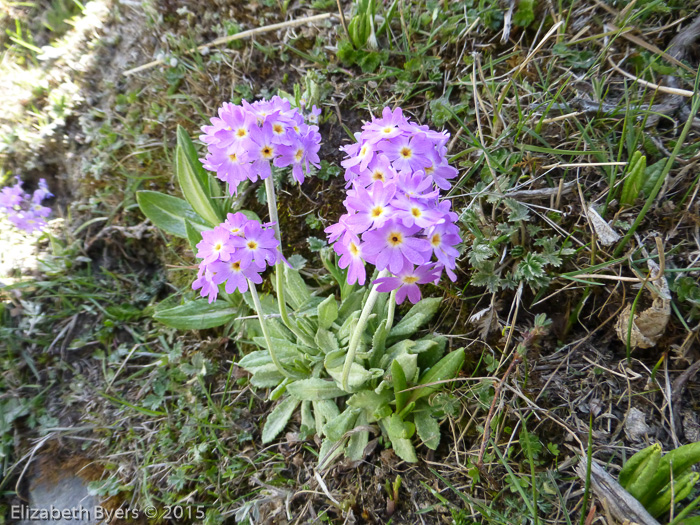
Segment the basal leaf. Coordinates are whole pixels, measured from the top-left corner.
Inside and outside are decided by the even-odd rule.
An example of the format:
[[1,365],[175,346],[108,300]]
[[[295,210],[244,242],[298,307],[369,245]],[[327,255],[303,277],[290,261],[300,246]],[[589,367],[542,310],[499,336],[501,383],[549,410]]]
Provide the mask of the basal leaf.
[[216,301],[210,304],[204,299],[199,299],[174,307],[160,310],[156,309],[153,318],[166,325],[181,330],[206,329],[220,326],[230,321],[240,315],[240,307],[231,304],[225,301]]
[[310,378],[293,382],[288,387],[288,392],[293,396],[301,400],[306,400],[315,401],[332,399],[346,394],[345,392],[337,387],[333,381],[324,380],[319,378]]
[[444,357],[424,374],[419,380],[418,385],[427,385],[424,387],[411,391],[410,401],[415,401],[445,386],[438,382],[455,377],[461,369],[464,362],[464,348],[451,352]]
[[182,199],[162,193],[153,191],[138,191],[136,195],[139,206],[144,215],[155,225],[167,233],[183,238],[187,238],[186,220],[190,221],[193,227],[198,233],[205,230],[212,229],[210,225],[195,213],[189,203]]
[[213,227],[219,224],[222,220],[212,202],[208,192],[208,187],[203,186],[201,179],[198,177],[192,165],[187,158],[184,150],[181,146],[176,149],[176,174],[184,196],[195,212]]
[[277,405],[273,411],[269,415],[265,423],[262,433],[262,440],[263,444],[271,442],[284,428],[293,414],[300,402],[299,400],[293,397],[287,397]]
[[414,422],[415,422],[417,434],[425,445],[432,450],[436,450],[440,441],[440,431],[438,421],[430,415],[428,410],[413,411]]
[[338,309],[337,302],[334,296],[330,295],[317,306],[319,327],[323,329],[328,329],[338,317]]
[[428,298],[422,300],[413,306],[406,315],[397,325],[393,327],[389,335],[389,341],[390,343],[400,338],[410,336],[431,320],[437,311],[442,301],[442,298]]

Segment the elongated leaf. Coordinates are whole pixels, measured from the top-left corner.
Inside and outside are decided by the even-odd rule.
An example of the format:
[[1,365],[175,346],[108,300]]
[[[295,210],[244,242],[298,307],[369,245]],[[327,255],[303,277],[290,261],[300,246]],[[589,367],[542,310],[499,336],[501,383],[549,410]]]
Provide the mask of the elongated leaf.
[[188,219],[185,219],[185,225],[186,235],[191,247],[192,251],[196,254],[198,253],[197,244],[202,240],[202,236],[200,231],[198,231]]
[[409,396],[409,392],[404,392],[408,387],[403,369],[398,361],[394,360],[391,365],[391,371],[393,382],[396,405],[396,413],[401,412],[405,406]]
[[443,384],[431,384],[455,377],[461,369],[464,362],[464,349],[461,348],[448,354],[444,357],[434,366],[425,373],[419,380],[418,384],[427,386],[411,391],[410,401],[415,401],[441,388],[445,388]]
[[197,232],[212,229],[210,225],[195,213],[191,206],[185,200],[159,192],[151,191],[138,191],[136,195],[139,206],[144,215],[159,228],[172,235],[187,239],[186,220],[190,222]]
[[389,342],[396,341],[398,338],[410,336],[433,318],[443,300],[440,298],[428,298],[422,300],[412,307],[406,315],[391,331],[389,335]]
[[204,187],[201,180],[197,175],[192,165],[187,158],[185,151],[182,147],[178,147],[176,151],[176,174],[184,196],[191,206],[193,210],[213,227],[219,224],[222,220],[212,203],[211,199],[208,192],[208,187]]
[[337,441],[341,439],[345,433],[352,428],[358,415],[358,411],[348,408],[342,413],[331,420],[324,426],[323,431],[328,438],[333,441]]
[[210,304],[204,299],[198,299],[178,306],[161,310],[156,309],[153,318],[166,325],[180,330],[205,329],[220,326],[232,320],[240,315],[240,308],[225,301],[216,301]]
[[319,327],[323,329],[328,329],[338,317],[338,306],[335,297],[331,295],[320,303],[317,308],[318,314],[318,319]]
[[[369,433],[366,429],[359,431],[355,431],[350,437],[346,450],[346,457],[352,461],[358,461],[364,458],[364,451],[369,441]],[[368,423],[367,417],[364,411],[359,413],[355,422],[355,428],[367,425]]]
[[403,421],[395,414],[382,420],[382,424],[391,442],[395,453],[403,460],[409,462],[417,462],[415,450],[410,440],[412,433],[409,423]]
[[284,265],[284,272],[286,284],[285,289],[286,295],[285,299],[293,308],[297,309],[310,300],[311,295],[306,284],[301,277],[298,271],[291,269]]
[[348,317],[354,312],[359,311],[362,307],[362,301],[365,291],[363,287],[351,293],[345,300],[343,300],[338,313],[338,321],[344,323]]
[[416,427],[417,434],[426,446],[432,450],[436,450],[440,441],[440,433],[438,421],[430,415],[429,410],[414,411],[414,420]]
[[[301,347],[284,339],[279,339],[271,337],[270,342],[274,348],[272,349],[280,358],[290,362],[297,360],[303,360],[304,356],[304,351]],[[259,347],[268,348],[264,337],[256,337],[252,339]]]
[[315,341],[321,351],[325,354],[329,354],[333,352],[337,352],[339,349],[338,341],[333,333],[320,327],[316,334]]
[[293,414],[300,402],[299,400],[293,397],[288,397],[280,402],[270,414],[267,419],[262,432],[262,440],[263,444],[271,442],[284,428]]
[[325,380],[318,378],[312,378],[295,381],[288,386],[288,392],[293,396],[301,400],[306,400],[315,401],[331,399],[344,395],[346,393],[337,387],[334,382]]
[[320,400],[318,401],[313,401],[312,404],[316,430],[317,434],[321,436],[323,435],[323,428],[327,422],[338,416],[340,412],[335,402],[331,400]]

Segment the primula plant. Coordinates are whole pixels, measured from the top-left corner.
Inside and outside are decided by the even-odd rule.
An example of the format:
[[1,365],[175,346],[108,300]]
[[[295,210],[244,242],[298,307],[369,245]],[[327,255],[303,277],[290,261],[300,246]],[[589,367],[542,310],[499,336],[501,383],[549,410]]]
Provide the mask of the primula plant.
[[[279,401],[263,426],[262,442],[270,442],[283,430],[294,413],[300,409],[301,434],[323,437],[319,460],[323,466],[342,453],[352,460],[362,459],[371,434],[379,427],[385,440],[403,460],[417,461],[412,439],[415,433],[429,449],[439,445],[439,419],[445,416],[443,404],[432,395],[460,371],[464,358],[463,348],[446,354],[446,338],[435,334],[413,337],[436,314],[441,298],[421,299],[420,285],[440,282],[443,271],[454,281],[460,236],[449,201],[440,200],[440,190],[447,190],[457,171],[446,162],[447,136],[406,120],[401,110],[385,108],[381,117],[365,124],[353,144],[343,148],[347,156],[343,163],[347,184],[346,213],[326,230],[334,251],[321,251],[322,262],[338,285],[338,294],[325,295],[308,286],[282,253],[275,190],[271,175],[275,169],[291,169],[294,180],[301,184],[319,164],[320,135],[316,124],[320,111],[314,107],[306,116],[284,99],[276,97],[269,101],[224,105],[201,137],[209,152],[199,165],[194,145],[182,130],[178,130],[177,173],[186,201],[155,192],[139,192],[138,199],[144,214],[168,232],[188,238],[200,261],[198,274],[192,286],[204,299],[157,311],[156,318],[177,328],[208,328],[240,318],[244,302],[257,313],[257,319],[244,325],[249,339],[260,348],[242,357],[238,364],[250,373],[252,386],[271,389],[270,400]],[[233,196],[243,183],[264,180],[270,220],[265,223],[250,212],[225,209],[232,201],[224,196],[202,166],[224,181]],[[259,296],[256,286],[263,283],[265,270],[274,265],[274,296]],[[396,306],[408,299],[414,306],[395,324]]]
[[0,191],[0,213],[4,214],[9,221],[17,228],[29,233],[43,230],[46,226],[46,218],[50,215],[51,209],[42,205],[43,200],[53,196],[49,191],[45,179],[40,180],[37,188],[31,195],[23,190],[21,181],[18,177],[14,186],[3,187]]

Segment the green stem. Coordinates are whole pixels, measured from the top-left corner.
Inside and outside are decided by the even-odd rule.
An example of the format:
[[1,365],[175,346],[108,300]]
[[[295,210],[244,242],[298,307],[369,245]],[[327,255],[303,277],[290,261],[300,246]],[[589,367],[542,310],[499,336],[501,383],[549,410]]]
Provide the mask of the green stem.
[[393,323],[395,311],[396,301],[396,295],[397,291],[396,289],[391,292],[389,300],[388,313],[386,322],[387,334],[391,330]]
[[698,92],[698,87],[700,79],[700,72],[695,80],[693,101],[691,107],[690,114],[671,154],[667,161],[661,174],[654,187],[650,193],[642,209],[636,218],[632,226],[613,252],[613,257],[618,257],[647,214],[657,196],[681,149],[695,119],[694,118],[700,108],[700,92]]
[[[265,179],[265,186],[267,197],[268,209],[270,220],[274,225],[275,235],[280,244],[279,247],[280,254],[283,254],[282,247],[281,234],[277,209],[277,205],[272,174]],[[278,306],[283,323],[291,330],[293,331],[288,315],[284,298],[283,273],[283,262],[281,258],[276,264],[276,282]]]
[[[348,391],[348,381],[351,367],[355,357],[360,340],[370,315],[378,297],[379,293],[377,289],[379,285],[375,285],[372,289],[363,308],[357,325],[351,337],[343,368],[341,384],[344,391]],[[390,274],[388,270],[384,270],[379,274],[378,278],[385,277]]]
[[263,334],[271,359],[280,373],[287,378],[294,378],[283,366],[276,355],[265,323],[261,304],[254,284],[248,279],[248,283],[251,295],[259,320]]

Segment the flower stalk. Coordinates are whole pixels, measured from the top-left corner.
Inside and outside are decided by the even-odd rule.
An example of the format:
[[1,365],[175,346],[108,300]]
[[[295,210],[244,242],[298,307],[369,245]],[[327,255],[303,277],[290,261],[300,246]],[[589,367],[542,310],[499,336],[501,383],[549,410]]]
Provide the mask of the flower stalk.
[[[341,382],[343,390],[349,391],[348,382],[352,364],[356,354],[359,343],[367,323],[368,318],[372,311],[379,295],[378,286],[380,285],[375,285],[371,291],[364,306],[357,324],[351,336],[350,341],[343,368]],[[384,270],[379,274],[379,278],[388,276],[389,270]]]
[[282,375],[287,378],[294,378],[293,374],[287,371],[282,364],[276,354],[269,335],[264,317],[261,303],[254,283],[248,280],[248,284],[250,292],[258,317],[266,344],[271,358],[275,366]]

